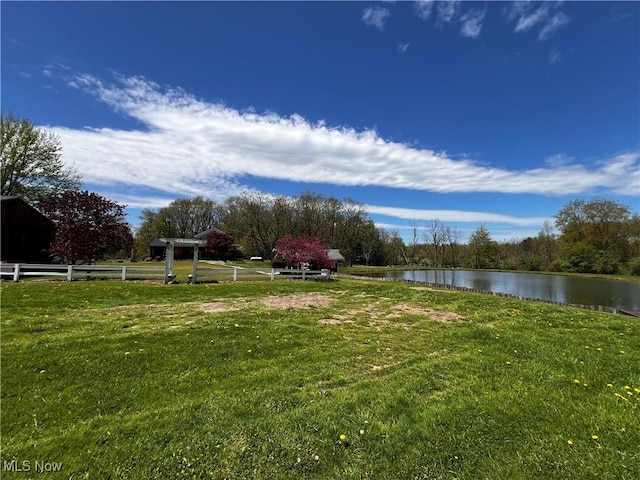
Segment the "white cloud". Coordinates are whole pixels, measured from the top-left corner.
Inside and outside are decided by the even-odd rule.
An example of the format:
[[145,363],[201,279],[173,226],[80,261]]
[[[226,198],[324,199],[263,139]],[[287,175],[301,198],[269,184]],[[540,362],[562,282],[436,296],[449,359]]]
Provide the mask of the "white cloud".
[[507,22],[515,22],[514,32],[526,32],[536,26],[542,26],[537,38],[542,41],[546,40],[555,34],[558,30],[569,22],[569,16],[562,12],[553,12],[560,8],[563,2],[559,1],[532,2],[526,1],[515,1],[507,11]]
[[482,22],[486,14],[486,8],[484,9],[472,9],[461,16],[461,34],[464,36],[475,39],[479,37],[482,27]]
[[372,26],[380,30],[384,29],[386,20],[387,20],[390,14],[389,10],[385,8],[377,6],[365,8],[361,17],[363,22],[368,26]]
[[514,30],[516,32],[527,31],[535,25],[544,21],[548,15],[548,6],[543,3],[540,7],[532,11],[527,12],[525,11],[519,16]]
[[365,205],[367,212],[373,214],[382,215],[410,220],[430,221],[434,219],[438,219],[445,223],[469,223],[478,224],[482,223],[503,224],[522,227],[541,227],[545,220],[552,220],[548,217],[524,217],[486,212],[451,210],[437,210],[379,206],[375,205]]
[[545,162],[548,166],[553,167],[560,167],[565,166],[569,164],[573,161],[573,158],[563,153],[560,153],[549,156],[545,158]]
[[429,20],[433,11],[435,11],[435,25],[440,28],[450,24],[455,24],[459,21],[461,25],[460,31],[463,36],[475,39],[479,37],[482,27],[482,22],[486,14],[487,9],[473,8],[460,15],[462,1],[458,0],[436,1],[428,0],[423,0],[414,2],[414,11],[417,16],[424,20]]
[[555,34],[558,30],[569,22],[569,17],[565,14],[561,12],[558,12],[546,22],[538,36],[539,40],[546,40]]
[[422,19],[425,20],[429,19],[435,2],[434,0],[417,0],[414,4],[414,10],[417,16]]
[[122,114],[140,121],[145,130],[121,130],[109,128],[76,129],[61,127],[46,127],[58,134],[64,147],[63,159],[82,173],[87,183],[113,187],[118,190],[143,188],[171,196],[204,196],[223,199],[247,189],[241,182],[244,175],[300,182],[315,182],[349,186],[374,185],[437,192],[490,192],[564,195],[604,191],[633,195],[640,191],[640,152],[624,153],[590,167],[578,164],[549,166],[527,170],[507,170],[479,164],[469,159],[454,159],[446,154],[385,140],[372,130],[357,131],[347,127],[330,127],[325,122],[311,123],[299,115],[281,116],[277,114],[242,111],[197,99],[180,88],[169,89],[140,77],[116,77],[116,84],[107,83],[86,73],[68,80],[68,84],[83,90]]
[[398,45],[398,51],[399,53],[403,53],[407,51],[411,44],[409,43],[405,43],[399,42]]
[[445,23],[451,23],[457,16],[459,12],[460,8],[460,0],[449,0],[447,1],[439,1],[437,4],[438,17],[438,21],[440,24]]

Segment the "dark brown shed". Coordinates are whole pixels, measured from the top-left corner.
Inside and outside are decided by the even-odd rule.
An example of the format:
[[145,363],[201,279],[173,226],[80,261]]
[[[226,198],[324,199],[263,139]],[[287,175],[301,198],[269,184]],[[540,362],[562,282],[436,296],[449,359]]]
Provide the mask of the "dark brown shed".
[[55,226],[49,219],[21,198],[16,196],[2,196],[0,198],[1,224],[0,228],[1,232],[0,254],[2,262],[47,263],[51,261],[47,250],[55,239]]

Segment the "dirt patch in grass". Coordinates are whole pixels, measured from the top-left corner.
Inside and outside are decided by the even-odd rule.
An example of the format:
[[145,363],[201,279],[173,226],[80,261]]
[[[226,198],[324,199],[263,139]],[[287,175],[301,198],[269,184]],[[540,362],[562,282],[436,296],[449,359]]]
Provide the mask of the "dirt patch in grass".
[[317,293],[307,293],[305,294],[296,294],[280,296],[270,296],[256,299],[248,298],[239,298],[231,300],[202,303],[197,304],[199,309],[208,313],[216,313],[234,311],[257,305],[263,306],[276,309],[295,308],[309,308],[328,307],[335,301],[332,297]]
[[447,323],[461,319],[461,316],[453,312],[449,312],[434,310],[434,309],[418,307],[404,304],[394,305],[391,309],[393,311],[387,315],[387,318],[398,318],[403,316],[406,314],[412,315],[425,316],[434,321],[441,323]]
[[270,308],[303,308],[326,307],[330,306],[334,301],[334,299],[325,295],[317,293],[308,293],[306,294],[296,294],[281,296],[270,296],[259,299],[259,302],[263,305]]
[[441,323],[447,323],[459,320],[463,317],[455,313],[437,310],[404,304],[386,305],[388,298],[382,298],[361,307],[347,310],[342,313],[334,315],[332,317],[319,320],[319,323],[330,325],[352,324],[356,323],[357,319],[368,318],[368,326],[373,328],[380,329],[383,327],[401,327],[408,331],[413,325],[396,320],[409,315],[414,315],[426,317],[431,320]]
[[232,302],[228,301],[223,301],[203,303],[199,303],[198,306],[199,309],[207,313],[217,313],[233,311],[241,310],[247,306],[248,302],[243,299],[239,299]]

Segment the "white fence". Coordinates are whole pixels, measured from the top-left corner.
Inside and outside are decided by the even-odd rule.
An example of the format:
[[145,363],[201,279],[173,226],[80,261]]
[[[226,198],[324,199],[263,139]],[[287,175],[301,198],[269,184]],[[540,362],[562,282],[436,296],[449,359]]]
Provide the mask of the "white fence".
[[300,279],[305,280],[309,279],[328,280],[330,277],[330,270],[275,269],[232,267],[208,268],[199,266],[197,270],[196,277],[196,281],[220,281],[231,280],[235,281],[242,280],[263,280],[267,278],[271,280],[282,279]]
[[165,275],[165,267],[131,266],[75,265],[41,264],[17,264],[2,264],[0,267],[0,274],[2,278],[10,278],[14,281],[18,281],[22,278],[35,277],[63,277],[69,281],[76,279],[118,279],[122,280],[145,279],[164,279]]
[[[41,277],[57,277],[69,281],[81,279],[117,279],[121,280],[148,279],[168,280],[165,276],[165,267],[136,266],[128,265],[115,266],[93,265],[22,264],[0,264],[0,276],[15,281],[26,278]],[[315,279],[328,280],[330,276],[329,270],[264,269],[256,268],[227,267],[197,267],[195,281],[224,281],[294,279]],[[177,279],[186,282],[193,281],[191,275],[186,279]]]

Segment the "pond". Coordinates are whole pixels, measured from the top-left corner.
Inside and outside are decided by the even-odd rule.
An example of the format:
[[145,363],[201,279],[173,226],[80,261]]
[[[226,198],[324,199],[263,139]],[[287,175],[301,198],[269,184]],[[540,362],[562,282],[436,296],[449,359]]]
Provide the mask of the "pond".
[[450,285],[499,293],[504,293],[526,298],[533,298],[569,304],[598,305],[628,310],[640,311],[640,283],[619,280],[556,275],[485,271],[455,270],[411,270],[409,271],[385,271],[370,275],[383,278],[400,279]]

